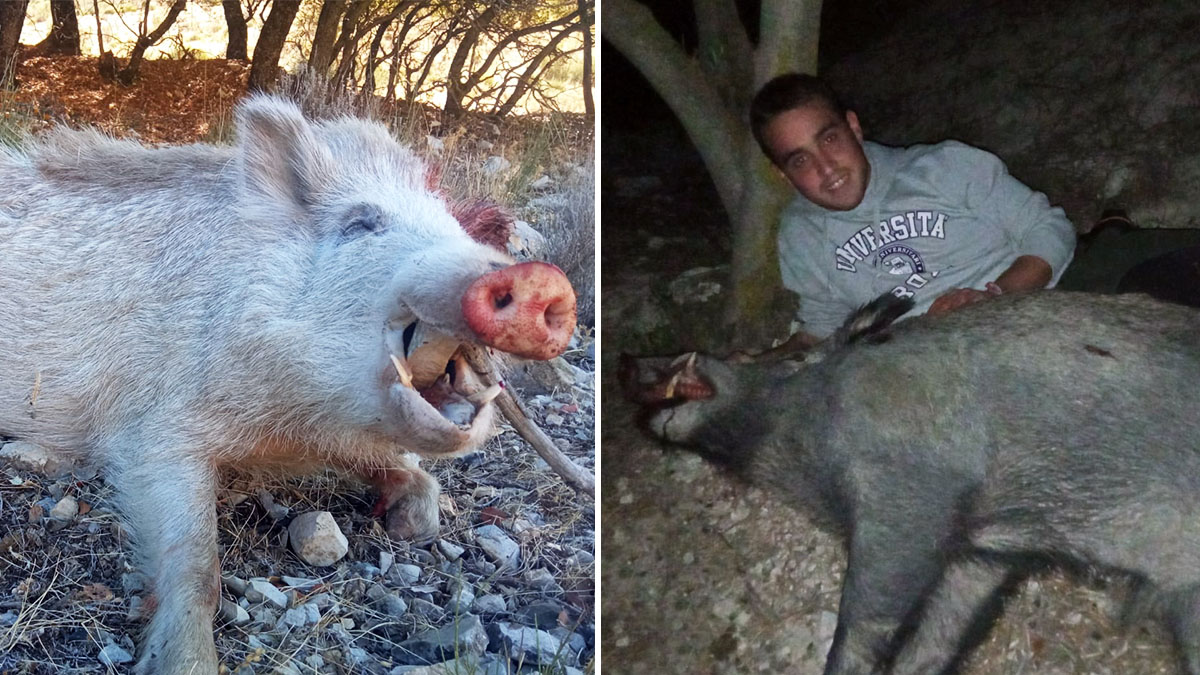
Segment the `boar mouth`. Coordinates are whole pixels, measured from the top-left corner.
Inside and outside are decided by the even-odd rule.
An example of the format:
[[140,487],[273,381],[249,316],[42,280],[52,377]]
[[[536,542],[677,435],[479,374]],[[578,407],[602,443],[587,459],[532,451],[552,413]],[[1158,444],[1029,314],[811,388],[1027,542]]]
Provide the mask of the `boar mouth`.
[[675,358],[665,365],[658,363],[665,360],[652,358],[638,359],[626,354],[621,355],[618,367],[618,380],[627,399],[646,406],[669,407],[714,397],[717,389],[697,366],[697,352],[691,352]]
[[503,385],[499,383],[484,387],[461,353],[463,341],[436,331],[422,322],[414,320],[398,330],[389,321],[389,357],[400,384],[418,392],[424,400],[446,419],[463,428],[469,428],[477,414],[499,394]]

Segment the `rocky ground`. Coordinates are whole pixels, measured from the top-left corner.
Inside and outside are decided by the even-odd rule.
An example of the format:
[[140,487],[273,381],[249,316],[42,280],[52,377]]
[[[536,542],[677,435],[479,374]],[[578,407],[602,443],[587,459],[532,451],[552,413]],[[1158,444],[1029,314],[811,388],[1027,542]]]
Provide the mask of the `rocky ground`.
[[[326,475],[282,481],[275,477],[230,476],[217,504],[223,577],[221,607],[216,626],[218,652],[228,673],[257,673],[577,673],[590,670],[594,651],[594,509],[590,500],[566,486],[515,432],[505,426],[480,453],[426,465],[443,485],[441,537],[429,547],[391,540],[370,513],[374,498],[365,487],[345,477]],[[144,582],[133,568],[118,514],[112,509],[112,486],[87,471],[55,479],[9,464],[0,473],[0,672],[36,674],[130,672],[138,628]],[[523,396],[531,416],[573,461],[594,472],[594,362],[588,337],[567,354],[565,370],[578,376],[557,391]],[[330,565],[305,563],[289,543],[289,525],[326,511],[346,539],[347,555]]]

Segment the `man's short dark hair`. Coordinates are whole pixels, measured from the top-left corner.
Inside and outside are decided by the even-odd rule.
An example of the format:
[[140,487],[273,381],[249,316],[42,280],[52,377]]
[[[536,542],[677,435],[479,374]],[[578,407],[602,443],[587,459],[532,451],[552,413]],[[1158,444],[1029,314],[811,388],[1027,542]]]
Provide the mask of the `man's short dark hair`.
[[827,104],[840,117],[845,117],[846,109],[830,86],[816,76],[799,73],[787,73],[776,77],[767,82],[755,95],[750,105],[750,121],[752,134],[766,156],[774,161],[764,137],[766,128],[773,119],[780,114],[816,102]]

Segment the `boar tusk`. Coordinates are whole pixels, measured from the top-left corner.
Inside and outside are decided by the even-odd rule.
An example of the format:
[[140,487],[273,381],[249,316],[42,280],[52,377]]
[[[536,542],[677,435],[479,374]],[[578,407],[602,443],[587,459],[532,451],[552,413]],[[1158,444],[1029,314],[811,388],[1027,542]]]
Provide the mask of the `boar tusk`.
[[690,353],[683,354],[675,358],[670,364],[669,368],[674,369],[678,368],[682,366],[685,368],[693,368],[697,354],[696,352],[688,352]]
[[477,407],[481,407],[489,403],[499,395],[503,388],[501,384],[497,383],[492,385],[487,388],[466,397],[468,401]]
[[412,380],[413,378],[412,373],[407,364],[401,359],[394,354],[389,354],[392,362],[397,372],[400,382],[405,386],[409,388],[413,388]]
[[666,383],[664,393],[664,399],[671,399],[675,397],[675,391],[680,379],[681,373],[676,371]]

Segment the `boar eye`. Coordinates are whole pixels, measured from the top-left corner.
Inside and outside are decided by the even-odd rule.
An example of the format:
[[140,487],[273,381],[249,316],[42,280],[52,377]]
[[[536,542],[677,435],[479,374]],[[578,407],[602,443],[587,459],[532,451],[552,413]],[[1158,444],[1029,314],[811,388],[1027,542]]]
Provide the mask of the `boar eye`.
[[342,231],[343,237],[350,238],[361,236],[367,234],[379,233],[385,229],[385,225],[380,214],[360,214],[353,217],[343,226]]

